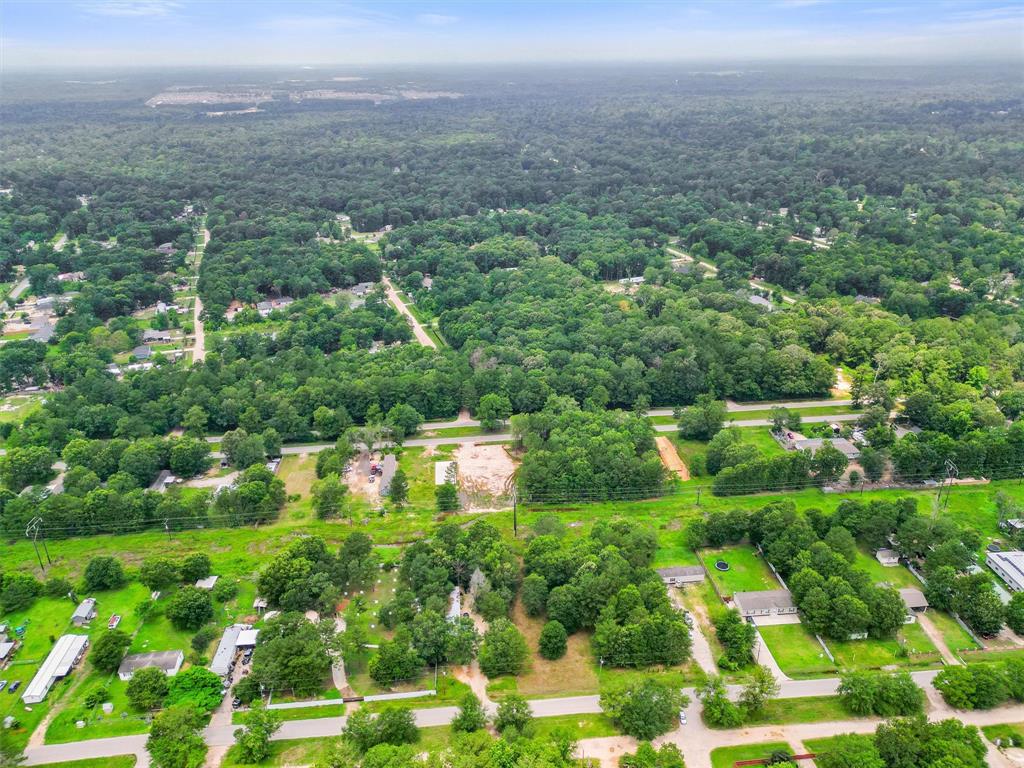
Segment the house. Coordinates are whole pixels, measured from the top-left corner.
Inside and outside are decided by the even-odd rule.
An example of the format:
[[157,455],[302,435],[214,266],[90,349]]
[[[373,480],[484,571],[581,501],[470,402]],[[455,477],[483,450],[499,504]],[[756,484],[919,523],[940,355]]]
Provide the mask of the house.
[[899,565],[899,553],[892,549],[886,548],[882,548],[875,551],[875,556],[879,563],[886,567],[894,567]]
[[172,255],[177,252],[172,243],[168,242],[162,244],[156,248],[156,251],[164,255],[168,256]]
[[353,295],[359,297],[364,297],[373,290],[376,284],[372,282],[361,282],[353,286],[350,290]]
[[226,628],[219,643],[209,667],[212,672],[223,677],[228,675],[232,666],[237,650],[239,636],[244,629],[251,629],[250,625],[234,624]]
[[23,692],[22,699],[25,704],[37,704],[43,702],[54,683],[68,675],[82,658],[89,644],[87,635],[76,635],[68,634],[60,637],[49,654]]
[[72,614],[71,620],[75,627],[80,627],[92,620],[97,615],[96,606],[96,600],[92,598],[87,598],[80,603]]
[[136,671],[149,667],[160,669],[168,677],[176,675],[181,668],[185,657],[181,650],[176,651],[162,651],[128,655],[122,661],[117,672],[120,679],[124,681],[130,680]]
[[626,285],[637,285],[645,283],[645,279],[642,275],[637,277],[633,277],[623,278],[617,281],[621,284]]
[[736,608],[743,617],[765,616],[795,614],[797,609],[789,590],[785,589],[744,592],[738,592],[733,595],[733,601]]
[[164,343],[171,342],[173,338],[169,330],[160,330],[146,329],[142,335],[142,340],[145,344],[158,343]]
[[899,594],[904,603],[907,610],[905,621],[908,624],[916,622],[916,612],[924,612],[928,609],[929,604],[925,596],[921,590],[914,588],[900,588]]
[[264,597],[257,596],[254,601],[252,606],[255,611],[259,614],[266,610],[268,606],[268,602]]
[[810,450],[812,455],[827,442],[842,453],[850,460],[858,459],[861,451],[852,443],[844,438],[835,438],[831,439],[819,438],[795,440],[792,446],[797,450]]
[[213,589],[219,578],[217,575],[212,575],[205,578],[197,580],[195,583],[196,588],[209,591]]
[[85,273],[81,271],[62,273],[58,274],[57,279],[60,282],[80,282],[85,280]]
[[765,309],[770,312],[774,310],[774,306],[770,300],[758,295],[751,295],[747,297],[748,303],[759,307]]
[[260,316],[266,318],[272,312],[274,308],[272,302],[266,300],[256,303],[256,309]]
[[146,345],[139,345],[132,350],[132,357],[137,360],[148,360],[152,355],[152,350],[150,346]]
[[379,492],[381,496],[387,495],[390,491],[391,482],[397,469],[397,460],[394,454],[388,454],[383,457],[381,465]]
[[13,652],[16,646],[15,642],[6,641],[4,642],[0,642],[0,664],[4,664],[13,656]]
[[986,563],[1002,580],[1012,592],[1019,592],[1024,591],[1024,551],[1018,550],[1000,552],[989,552],[986,557]]
[[698,583],[703,582],[705,575],[704,569],[699,566],[679,566],[657,569],[656,572],[666,586],[681,586],[687,584]]

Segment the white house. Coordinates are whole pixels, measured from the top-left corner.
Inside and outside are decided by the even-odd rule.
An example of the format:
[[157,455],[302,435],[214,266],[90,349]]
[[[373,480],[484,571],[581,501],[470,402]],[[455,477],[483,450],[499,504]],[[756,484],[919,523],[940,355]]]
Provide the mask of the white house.
[[758,591],[738,592],[733,595],[733,600],[736,608],[743,617],[765,616],[793,614],[797,613],[797,607],[794,602],[790,591],[785,589]]
[[92,598],[85,598],[76,608],[72,615],[71,620],[75,627],[80,627],[92,620],[97,615],[96,606],[96,600]]
[[130,680],[136,671],[148,667],[157,668],[164,672],[166,676],[175,676],[180,669],[184,660],[184,655],[182,651],[162,651],[128,655],[122,661],[118,669],[118,677],[124,681]]
[[886,548],[882,548],[875,551],[875,556],[879,563],[886,567],[894,567],[899,565],[899,553],[892,549]]

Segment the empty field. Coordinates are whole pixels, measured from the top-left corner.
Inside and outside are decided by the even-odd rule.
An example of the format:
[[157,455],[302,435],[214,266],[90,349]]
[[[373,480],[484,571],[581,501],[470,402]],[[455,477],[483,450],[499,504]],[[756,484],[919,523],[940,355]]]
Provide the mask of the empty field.
[[713,768],[732,768],[735,763],[739,761],[762,759],[769,758],[773,752],[782,750],[792,752],[790,745],[784,742],[768,742],[766,743],[717,748],[711,751],[710,755]]
[[760,627],[759,631],[772,655],[784,672],[792,677],[818,676],[835,672],[836,668],[815,639],[801,623]]

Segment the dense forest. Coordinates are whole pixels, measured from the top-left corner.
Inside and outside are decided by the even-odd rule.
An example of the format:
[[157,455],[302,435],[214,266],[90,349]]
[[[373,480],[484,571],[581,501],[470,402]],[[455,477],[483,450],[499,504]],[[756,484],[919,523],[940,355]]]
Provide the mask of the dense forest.
[[[492,395],[508,401],[528,448],[521,475],[538,498],[623,485],[603,464],[619,455],[634,489],[660,487],[649,423],[600,410],[685,406],[702,395],[747,400],[827,397],[840,365],[852,373],[855,401],[885,413],[899,401],[909,424],[923,431],[898,440],[875,433],[898,478],[938,477],[953,457],[967,474],[1014,475],[1023,453],[1018,428],[1006,425],[1024,411],[1021,281],[1024,274],[1024,157],[1020,145],[1024,91],[1010,70],[814,68],[709,74],[665,66],[507,73],[424,72],[417,84],[459,96],[386,102],[291,100],[279,73],[259,73],[276,96],[256,112],[219,118],[200,105],[145,106],[154,93],[194,80],[195,73],[150,73],[101,85],[30,78],[11,84],[0,140],[0,286],[28,280],[25,297],[67,293],[49,341],[9,339],[0,348],[0,388],[54,388],[42,409],[4,437],[13,452],[41,448],[58,455],[72,440],[145,440],[201,424],[194,432],[271,434],[286,442],[326,437],[322,424],[359,425],[404,404],[426,419],[446,419]],[[153,326],[192,331],[190,319],[139,314],[191,291],[189,254],[206,229],[210,235],[196,281],[208,329],[216,331],[203,364],[165,360],[118,378],[108,368]],[[441,340],[437,350],[413,345],[409,328],[377,289],[358,302],[342,297],[346,288],[380,281],[387,271]],[[725,467],[719,489],[749,487],[751,473],[805,483],[809,469],[787,466]],[[203,73],[210,86],[232,90],[230,74]],[[363,86],[393,87],[396,74],[376,73]],[[267,318],[254,311],[258,302],[284,300]],[[597,429],[612,435],[602,446],[587,437]]]

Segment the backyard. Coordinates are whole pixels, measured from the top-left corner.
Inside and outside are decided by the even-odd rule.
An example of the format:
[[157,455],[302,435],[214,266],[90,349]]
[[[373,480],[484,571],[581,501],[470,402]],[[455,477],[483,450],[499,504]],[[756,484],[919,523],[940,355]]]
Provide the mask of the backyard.
[[[728,597],[738,592],[780,589],[781,587],[764,560],[752,546],[739,546],[716,550],[710,549],[701,551],[702,560],[723,595]],[[715,563],[720,560],[728,564],[728,571],[717,570]]]
[[828,658],[815,638],[800,623],[758,627],[767,647],[782,670],[788,675],[795,678],[818,676],[836,673],[836,667]]

